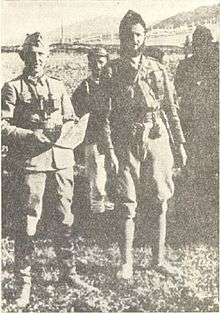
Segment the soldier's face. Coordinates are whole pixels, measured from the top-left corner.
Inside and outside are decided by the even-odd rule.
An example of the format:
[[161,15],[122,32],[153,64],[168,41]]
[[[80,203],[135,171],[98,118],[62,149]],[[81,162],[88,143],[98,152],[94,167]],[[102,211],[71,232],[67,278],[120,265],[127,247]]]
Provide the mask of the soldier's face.
[[98,78],[99,78],[99,77],[104,66],[106,65],[107,61],[107,57],[103,56],[97,56],[97,57],[93,59],[91,66],[92,71],[93,75],[94,76]]
[[30,48],[25,54],[25,55],[24,59],[26,68],[29,70],[30,74],[35,75],[41,74],[42,73],[47,61],[48,55],[47,53],[41,50]]
[[127,41],[126,46],[128,50],[127,52],[131,55],[135,55],[139,54],[144,43],[145,39],[145,30],[143,26],[140,23],[132,25],[128,32]]

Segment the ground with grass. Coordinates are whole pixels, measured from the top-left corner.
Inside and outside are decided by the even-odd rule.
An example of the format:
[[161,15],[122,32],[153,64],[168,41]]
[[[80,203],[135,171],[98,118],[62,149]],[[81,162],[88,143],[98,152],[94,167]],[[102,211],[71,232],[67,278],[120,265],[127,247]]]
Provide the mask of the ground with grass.
[[[175,278],[162,276],[148,268],[152,253],[148,247],[135,248],[134,253],[135,260],[134,267],[134,281],[127,283],[120,283],[114,278],[119,259],[119,252],[116,244],[112,243],[107,247],[101,247],[78,236],[74,241],[73,253],[76,261],[80,263],[78,272],[80,276],[81,282],[71,287],[58,284],[58,267],[53,249],[49,240],[40,240],[36,242],[36,246],[33,269],[33,281],[31,303],[26,312],[99,312],[137,312],[141,311],[160,312],[218,312],[218,291],[217,268],[218,250],[202,244],[173,249],[169,248],[167,252],[167,259],[179,269],[180,275]],[[13,302],[14,293],[13,264],[13,243],[5,239],[2,243],[2,275],[3,293],[2,308],[4,312],[17,312],[17,308]]]

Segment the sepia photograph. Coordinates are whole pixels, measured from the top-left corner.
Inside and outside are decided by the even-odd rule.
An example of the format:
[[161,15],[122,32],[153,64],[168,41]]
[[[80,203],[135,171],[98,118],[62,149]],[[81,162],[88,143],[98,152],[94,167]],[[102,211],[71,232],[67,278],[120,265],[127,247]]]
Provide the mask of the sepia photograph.
[[45,313],[55,312],[219,312],[219,68],[220,0],[1,0],[1,312]]

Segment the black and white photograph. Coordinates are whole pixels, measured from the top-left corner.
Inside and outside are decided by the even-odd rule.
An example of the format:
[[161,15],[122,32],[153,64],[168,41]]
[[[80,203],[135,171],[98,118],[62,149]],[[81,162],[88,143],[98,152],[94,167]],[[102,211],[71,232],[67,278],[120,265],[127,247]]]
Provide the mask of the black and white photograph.
[[14,312],[43,313],[94,312],[219,312],[219,68],[220,0],[1,0],[1,9],[1,309],[3,313]]

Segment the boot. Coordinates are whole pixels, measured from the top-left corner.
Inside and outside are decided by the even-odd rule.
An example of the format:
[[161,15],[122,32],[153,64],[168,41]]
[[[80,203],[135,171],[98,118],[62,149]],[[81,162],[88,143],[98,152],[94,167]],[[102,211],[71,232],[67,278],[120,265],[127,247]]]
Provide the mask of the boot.
[[119,247],[121,255],[121,267],[115,276],[119,279],[123,279],[128,280],[132,278],[133,276],[133,257],[132,252],[134,236],[134,229],[135,227],[133,219],[126,219],[120,233],[119,243]]
[[27,306],[28,305],[30,301],[31,285],[31,270],[32,256],[34,249],[33,237],[29,236],[27,236],[21,232],[20,235],[24,235],[22,237],[16,236],[15,243],[15,276],[17,288],[16,303],[19,307],[23,308]]

